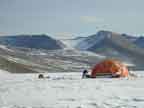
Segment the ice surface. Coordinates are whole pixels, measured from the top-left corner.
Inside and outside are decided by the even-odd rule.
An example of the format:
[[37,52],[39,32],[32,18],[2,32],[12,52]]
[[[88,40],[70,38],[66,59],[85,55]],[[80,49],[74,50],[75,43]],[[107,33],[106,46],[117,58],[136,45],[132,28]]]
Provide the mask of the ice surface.
[[139,78],[133,78],[129,79],[127,78],[113,79],[107,78],[87,79],[81,79],[81,73],[72,72],[70,73],[55,73],[43,74],[46,76],[50,76],[50,78],[48,79],[39,79],[37,78],[38,74],[9,74],[8,72],[0,70],[0,108],[144,108],[144,86],[143,82],[144,82],[143,72],[137,72],[138,75],[139,73]]

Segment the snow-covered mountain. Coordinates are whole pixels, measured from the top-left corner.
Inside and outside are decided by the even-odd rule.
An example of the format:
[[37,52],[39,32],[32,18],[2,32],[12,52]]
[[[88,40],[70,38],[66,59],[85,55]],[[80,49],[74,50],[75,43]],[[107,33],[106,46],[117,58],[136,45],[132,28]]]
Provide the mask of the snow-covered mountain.
[[140,64],[143,64],[144,62],[140,59],[144,57],[144,53],[143,49],[142,49],[135,44],[134,43],[137,39],[137,38],[129,36],[129,35],[120,34],[108,31],[99,31],[98,33],[87,37],[83,40],[78,43],[75,47],[76,49],[81,50],[89,51],[94,52],[98,54],[100,54],[105,56],[109,58],[113,58],[122,59],[124,61],[136,62]]
[[74,47],[80,50],[87,50],[96,44],[101,42],[105,37],[109,36],[109,32],[99,31],[101,32],[99,32],[96,34],[92,35],[88,37],[83,40],[82,40]]
[[4,45],[16,47],[27,48],[43,49],[51,50],[62,49],[64,48],[64,44],[58,40],[55,39],[50,37],[51,36],[43,35],[18,35],[14,36],[1,36],[0,39],[0,44],[3,44]]
[[[116,47],[119,47],[127,49],[132,51],[133,50],[139,50],[139,47],[134,44],[133,41],[134,43],[137,39],[138,38],[128,36],[126,35],[116,33],[108,31],[99,31],[98,33],[87,37],[83,40],[80,41],[80,43],[79,41],[75,47],[76,49],[83,50],[87,50],[95,52],[99,52],[100,48],[102,50],[105,46],[105,50],[107,47],[107,49],[111,47],[111,48],[115,48],[116,51]],[[139,51],[142,53],[144,52]]]
[[[109,31],[107,31],[101,30],[103,31],[99,31],[98,33],[85,37],[79,37],[71,39],[62,39],[61,41],[69,48],[73,48],[81,50],[87,50],[95,44],[99,44],[101,42],[106,38],[109,36],[107,35],[116,35],[116,34],[120,36],[120,38],[126,39],[128,41],[132,44],[135,44],[137,47],[144,48],[144,43],[143,45],[144,41],[144,37],[142,36],[137,36],[125,34],[126,33],[121,34]],[[100,47],[99,45],[98,48]]]
[[66,39],[61,39],[61,40],[65,45],[66,47],[65,48],[71,49],[75,49],[75,46],[78,46],[76,45],[87,38],[85,37],[76,37],[78,38]]
[[[95,45],[96,49],[101,47],[103,45],[104,41],[107,41],[112,40],[117,42],[121,39],[123,39],[127,40],[127,43],[129,40],[129,44],[131,42],[137,41],[136,40],[139,38],[131,36],[124,34],[120,34],[108,31],[99,31],[98,33],[87,37],[84,37],[86,38],[78,42],[76,46],[74,47],[81,50],[88,50],[92,48],[90,47],[94,47]],[[115,37],[117,38],[114,38]]]
[[[13,37],[1,37],[2,40],[0,40],[3,44],[4,45],[0,45],[0,68],[14,73],[19,73],[46,72],[56,72],[60,71],[62,72],[77,71],[81,71],[84,69],[88,69],[90,68],[98,62],[103,59],[108,58],[115,58],[121,60],[126,64],[131,67],[135,67],[140,69],[144,67],[144,61],[140,58],[144,57],[144,50],[138,47],[134,44],[134,41],[136,41],[136,38],[132,38],[129,36],[119,34],[108,31],[101,31],[96,34],[88,37],[80,37],[73,39],[66,39],[57,41],[50,38],[50,39],[46,36],[27,36],[17,37],[19,36]],[[58,44],[57,43],[61,42],[59,47],[58,49],[54,46]],[[27,46],[25,47],[19,46],[20,42],[22,42],[22,45]],[[44,48],[43,45],[41,47],[41,43],[43,43],[44,43]],[[50,47],[45,48],[46,47],[45,45],[47,45]],[[47,44],[48,41],[53,41],[48,43]],[[48,49],[54,49],[52,50],[46,50]],[[31,40],[32,42],[32,47],[31,45]],[[33,47],[36,43],[36,46]],[[40,46],[38,46],[39,44],[40,43]],[[24,41],[21,40],[24,39]],[[28,45],[25,44],[28,43]]]

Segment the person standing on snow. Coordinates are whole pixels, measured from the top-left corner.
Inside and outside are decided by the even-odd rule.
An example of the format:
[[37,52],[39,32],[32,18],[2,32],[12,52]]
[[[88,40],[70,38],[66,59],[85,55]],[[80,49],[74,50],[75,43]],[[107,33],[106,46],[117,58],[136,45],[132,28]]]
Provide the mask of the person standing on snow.
[[89,75],[87,70],[84,70],[82,74],[82,78],[91,78],[91,76]]

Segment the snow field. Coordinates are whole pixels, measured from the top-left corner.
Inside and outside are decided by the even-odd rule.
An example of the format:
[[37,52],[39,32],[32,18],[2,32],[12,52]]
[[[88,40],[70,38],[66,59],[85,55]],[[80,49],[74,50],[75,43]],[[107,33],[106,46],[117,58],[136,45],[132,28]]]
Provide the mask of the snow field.
[[88,79],[81,79],[81,73],[77,73],[73,72],[69,73],[53,73],[45,74],[45,76],[49,75],[51,77],[48,79],[39,79],[37,78],[38,74],[10,74],[6,72],[0,71],[0,108],[143,108],[144,106],[144,87],[143,83],[144,79],[143,77],[140,77],[132,79],[125,78],[115,79],[106,78]]

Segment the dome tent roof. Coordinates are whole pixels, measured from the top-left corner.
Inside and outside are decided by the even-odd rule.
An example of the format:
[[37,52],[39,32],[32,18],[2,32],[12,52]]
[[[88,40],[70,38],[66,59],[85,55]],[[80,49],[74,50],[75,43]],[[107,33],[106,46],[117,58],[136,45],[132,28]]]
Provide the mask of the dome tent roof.
[[113,59],[106,59],[102,61],[94,66],[91,73],[91,77],[95,78],[97,76],[101,76],[108,75],[115,76],[119,75],[121,77],[127,77],[129,72],[128,73],[128,68],[121,62],[117,60]]

